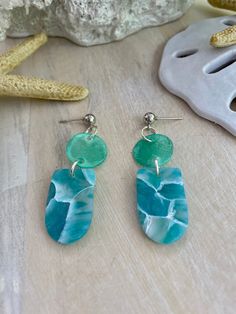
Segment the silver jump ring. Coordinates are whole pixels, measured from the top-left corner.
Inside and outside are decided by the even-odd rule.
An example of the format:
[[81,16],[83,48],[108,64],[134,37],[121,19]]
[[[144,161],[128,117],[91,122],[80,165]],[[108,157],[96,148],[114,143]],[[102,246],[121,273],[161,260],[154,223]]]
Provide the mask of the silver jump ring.
[[158,160],[156,159],[155,161],[156,173],[158,176],[160,174],[160,170]]
[[98,127],[96,125],[92,125],[90,126],[89,126],[85,132],[86,133],[90,133],[91,134],[91,138],[92,138],[98,133],[98,129],[97,131]]
[[151,133],[157,134],[157,130],[154,128],[150,126],[145,126],[142,130],[141,132],[142,136],[146,141],[151,142],[153,141],[149,139],[148,140],[147,136],[145,136],[144,132],[147,130],[153,132]]
[[75,171],[78,166],[78,160],[76,161],[72,164],[71,170],[71,174],[74,178],[74,175]]

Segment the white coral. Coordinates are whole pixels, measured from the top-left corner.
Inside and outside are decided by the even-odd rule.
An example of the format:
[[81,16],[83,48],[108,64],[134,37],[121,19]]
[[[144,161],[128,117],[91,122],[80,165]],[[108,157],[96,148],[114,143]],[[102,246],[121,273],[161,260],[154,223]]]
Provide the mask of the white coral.
[[4,39],[7,34],[11,36],[23,36],[39,32],[43,30],[52,36],[60,36],[65,37],[77,43],[85,46],[103,43],[121,39],[128,35],[145,27],[159,25],[175,19],[179,17],[187,10],[194,0],[101,0],[62,0],[58,1],[54,0],[2,0],[0,6],[0,39]]

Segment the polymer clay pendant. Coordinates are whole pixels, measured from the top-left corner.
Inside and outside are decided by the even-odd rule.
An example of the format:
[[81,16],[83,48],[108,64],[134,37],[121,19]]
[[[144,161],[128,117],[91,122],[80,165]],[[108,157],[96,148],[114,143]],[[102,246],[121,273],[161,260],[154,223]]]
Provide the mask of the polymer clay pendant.
[[45,213],[45,224],[47,232],[52,239],[61,244],[70,244],[75,242],[82,238],[88,231],[92,221],[93,211],[93,205],[95,182],[95,171],[92,169],[104,162],[107,156],[107,148],[105,143],[101,138],[96,135],[97,131],[97,127],[95,124],[95,117],[91,114],[87,114],[83,120],[90,125],[85,133],[80,133],[72,137],[69,141],[66,148],[66,154],[69,160],[73,163],[71,169],[59,169],[54,172],[51,179]]
[[95,183],[95,171],[92,169],[83,169],[79,168],[74,171],[73,177],[70,169],[60,169],[55,171],[51,179],[51,183],[49,189],[48,198],[46,206],[45,221],[46,228],[52,239],[62,244],[70,244],[82,238],[87,232],[92,221],[93,209],[93,203]]
[[[133,152],[133,156],[136,162],[148,168],[138,169],[137,176],[137,212],[140,225],[146,236],[155,242],[162,244],[171,244],[182,238],[186,231],[188,226],[188,210],[183,181],[182,175],[180,169],[176,168],[172,168],[160,167],[169,161],[173,153],[173,142],[167,137],[157,133],[155,129],[149,125],[158,119],[153,113],[147,113],[144,117],[146,124],[142,131],[143,138],[135,145]],[[145,136],[143,132],[146,130],[153,132],[152,134]]]
[[151,239],[156,242],[166,244],[170,244],[180,239],[185,234],[188,224],[188,211],[184,188],[182,176],[180,169],[176,168],[161,168],[158,176],[155,170],[144,168],[137,171],[137,209],[139,222],[145,234]]

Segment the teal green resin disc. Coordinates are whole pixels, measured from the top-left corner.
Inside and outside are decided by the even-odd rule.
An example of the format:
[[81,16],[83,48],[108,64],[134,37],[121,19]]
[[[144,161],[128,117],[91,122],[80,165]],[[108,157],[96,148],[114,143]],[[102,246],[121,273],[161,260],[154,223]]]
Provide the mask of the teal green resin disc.
[[79,133],[74,136],[68,141],[66,149],[66,154],[68,159],[73,163],[77,161],[77,165],[82,168],[93,168],[99,165],[104,162],[107,156],[107,148],[106,144],[99,136],[88,133]]
[[155,167],[155,161],[157,158],[159,166],[161,166],[168,162],[171,158],[173,153],[173,143],[167,136],[160,134],[152,134],[145,137],[149,138],[148,139],[152,141],[153,142],[148,142],[147,140],[143,139],[137,142],[133,149],[133,157],[137,163],[143,166],[153,168]]

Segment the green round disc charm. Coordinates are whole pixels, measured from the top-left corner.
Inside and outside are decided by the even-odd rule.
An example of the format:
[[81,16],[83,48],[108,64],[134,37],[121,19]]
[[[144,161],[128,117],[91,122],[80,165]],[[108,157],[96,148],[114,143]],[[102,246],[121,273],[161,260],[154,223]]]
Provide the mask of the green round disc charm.
[[161,166],[168,162],[171,158],[173,153],[173,143],[167,136],[160,134],[153,134],[146,136],[146,138],[152,141],[150,142],[144,139],[143,139],[137,142],[133,149],[133,157],[137,163],[143,166],[154,168],[155,166],[155,160],[158,160],[158,165]]
[[79,133],[74,136],[68,141],[66,149],[66,154],[69,160],[73,163],[77,161],[77,165],[82,168],[93,168],[99,165],[104,162],[107,156],[107,147],[105,142],[99,136],[88,133]]

